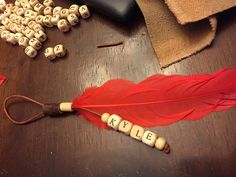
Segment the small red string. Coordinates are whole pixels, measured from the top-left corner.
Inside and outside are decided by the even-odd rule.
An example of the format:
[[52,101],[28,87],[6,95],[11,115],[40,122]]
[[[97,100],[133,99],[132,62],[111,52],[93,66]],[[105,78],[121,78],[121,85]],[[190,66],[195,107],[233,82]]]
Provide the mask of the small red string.
[[4,100],[3,106],[4,112],[9,120],[13,123],[19,125],[21,125],[33,122],[42,118],[45,116],[44,112],[42,111],[37,114],[36,114],[31,117],[27,118],[23,121],[18,121],[12,117],[9,113],[8,108],[7,110],[9,100],[17,98],[20,99],[29,101],[38,105],[42,107],[43,107],[44,104],[41,103],[35,100],[25,96],[19,95],[12,95],[8,97]]

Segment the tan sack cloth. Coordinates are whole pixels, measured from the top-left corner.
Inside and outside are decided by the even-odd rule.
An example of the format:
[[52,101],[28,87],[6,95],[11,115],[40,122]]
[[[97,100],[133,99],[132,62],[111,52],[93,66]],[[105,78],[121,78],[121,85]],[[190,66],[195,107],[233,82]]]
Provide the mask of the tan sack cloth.
[[163,0],[136,0],[144,16],[150,37],[155,51],[159,60],[161,67],[166,67],[171,64],[176,62],[199,51],[205,47],[211,44],[215,36],[216,29],[217,25],[217,21],[215,17],[211,16],[216,13],[227,9],[231,7],[236,6],[236,0],[166,0],[166,2]]

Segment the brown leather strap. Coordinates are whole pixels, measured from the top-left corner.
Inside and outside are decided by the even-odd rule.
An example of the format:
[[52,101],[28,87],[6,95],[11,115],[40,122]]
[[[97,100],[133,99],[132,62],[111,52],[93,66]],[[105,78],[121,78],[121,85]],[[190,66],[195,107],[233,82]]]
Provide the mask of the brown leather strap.
[[[33,122],[42,118],[46,116],[57,116],[62,114],[64,112],[61,112],[59,108],[59,104],[54,103],[50,104],[44,104],[37,101],[28,97],[21,95],[12,95],[8,97],[4,100],[4,102],[3,106],[4,112],[9,120],[13,123],[19,125],[21,125]],[[19,121],[11,116],[8,110],[8,104],[10,100],[17,99],[15,98],[28,101],[40,106],[42,109],[42,111],[22,121]]]

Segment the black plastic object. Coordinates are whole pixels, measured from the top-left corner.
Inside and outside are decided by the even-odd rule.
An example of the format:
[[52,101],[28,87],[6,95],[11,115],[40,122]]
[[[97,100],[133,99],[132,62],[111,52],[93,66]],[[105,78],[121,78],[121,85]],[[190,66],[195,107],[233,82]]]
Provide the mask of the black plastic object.
[[139,13],[139,10],[138,5],[137,5],[135,0],[78,0],[79,3],[88,5],[90,7],[97,12],[109,18],[111,18],[116,21],[124,22],[128,22],[135,16]]

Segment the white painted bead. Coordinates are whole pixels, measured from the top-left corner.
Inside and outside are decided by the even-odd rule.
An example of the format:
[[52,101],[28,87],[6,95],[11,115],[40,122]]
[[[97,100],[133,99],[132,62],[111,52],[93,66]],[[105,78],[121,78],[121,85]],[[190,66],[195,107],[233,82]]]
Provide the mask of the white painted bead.
[[46,41],[47,37],[47,35],[41,30],[37,31],[35,34],[35,38],[36,38],[41,42],[42,42]]
[[0,33],[5,30],[6,30],[5,26],[1,25],[0,28]]
[[25,48],[25,51],[26,55],[30,57],[31,58],[32,58],[36,57],[37,53],[37,49],[36,51],[33,47],[29,46]]
[[66,32],[70,30],[70,25],[67,20],[63,19],[62,19],[58,21],[57,26],[60,31],[65,32]]
[[131,137],[137,140],[141,141],[142,139],[142,137],[144,133],[144,128],[137,125],[134,125],[131,130],[130,135]]
[[69,17],[68,15],[67,19],[71,26],[74,26],[78,24],[79,22],[79,18],[74,14],[69,14]]
[[77,14],[75,15],[80,16],[79,7],[79,6],[80,5],[74,4],[70,6],[69,11],[70,14]]
[[67,9],[62,9],[60,12],[60,17],[63,18],[67,18],[69,14],[69,10]]
[[107,122],[107,125],[112,128],[116,130],[118,129],[119,125],[122,120],[122,118],[115,114],[112,114],[109,118]]
[[148,130],[146,130],[143,135],[142,137],[142,141],[143,143],[148,145],[149,146],[153,147],[156,141],[157,137],[158,136],[154,133]]
[[19,39],[24,36],[23,34],[18,32],[19,33],[16,33],[15,32],[14,37],[18,43],[19,41]]
[[17,44],[17,41],[14,37],[14,33],[8,33],[6,37],[6,41],[14,45]]
[[34,6],[34,10],[40,14],[43,14],[44,8],[45,8],[42,4],[38,3]]
[[30,39],[34,37],[35,36],[35,32],[34,31],[30,29],[26,29],[25,32],[25,36]]
[[16,25],[18,25],[14,23],[10,23],[9,26],[9,30],[14,33],[16,33]]
[[22,19],[21,22],[23,25],[27,26],[31,20],[29,19],[31,18],[26,17]]
[[5,42],[6,40],[7,33],[8,34],[11,32],[7,30],[3,30],[1,33],[1,37]]
[[37,24],[35,21],[31,21],[28,23],[28,27],[32,29],[33,29],[33,26]]
[[45,14],[43,15],[52,15],[53,8],[49,6],[47,8],[46,6],[43,13]]
[[45,57],[49,60],[53,60],[57,57],[56,56],[54,52],[54,48],[53,47],[49,47],[45,49],[44,53]]
[[65,47],[61,44],[59,44],[54,47],[54,52],[57,57],[64,57],[66,55],[66,51]]
[[50,7],[48,6],[53,7],[55,6],[55,5],[53,1],[54,0],[44,0],[43,5],[47,7]]
[[72,107],[72,103],[70,102],[62,102],[64,103],[60,103],[59,108],[62,112],[72,112],[73,111]]
[[53,10],[53,12],[54,16],[55,14],[59,14],[59,16],[62,9],[62,7],[60,6],[56,6]]
[[42,32],[44,29],[40,24],[36,24],[33,26],[33,30],[36,32],[41,30]]
[[34,8],[28,3],[23,6],[24,11],[28,10],[32,10]]
[[29,0],[29,4],[33,7],[38,3],[40,2],[37,0]]
[[15,0],[14,4],[19,7],[21,7],[21,2],[20,1],[22,0]]
[[80,14],[83,19],[86,19],[90,17],[90,13],[88,7],[85,5],[81,5],[83,6],[80,6],[79,10]]
[[29,40],[29,45],[33,47],[34,49],[38,50],[42,47],[42,43],[37,39],[35,38],[33,38]]
[[30,20],[34,20],[35,21],[38,15],[37,12],[32,11],[29,16]]
[[45,17],[44,15],[43,22],[46,27],[53,27],[53,25],[51,21],[52,16],[48,15],[46,15]]
[[21,24],[21,22],[23,19],[23,17],[17,15],[14,20],[15,23],[20,24]]
[[58,14],[54,14],[51,19],[51,23],[55,26],[56,26],[60,19],[60,15]]
[[101,117],[101,121],[105,123],[107,123],[110,116],[110,114],[108,113],[103,113]]
[[16,12],[17,15],[19,16],[23,16],[25,11],[24,10],[23,8],[19,8]]
[[35,20],[38,24],[44,25],[43,22],[43,20],[44,16],[40,15],[38,15]]
[[166,142],[166,140],[162,137],[158,137],[155,143],[155,147],[159,150],[163,150],[165,146]]
[[130,122],[126,120],[122,120],[120,124],[119,125],[118,131],[119,130],[121,132],[126,133],[124,134],[129,135],[131,131],[133,124]]
[[20,37],[18,41],[19,46],[23,47],[24,48],[28,46],[29,40],[28,38],[23,36],[24,37]]

